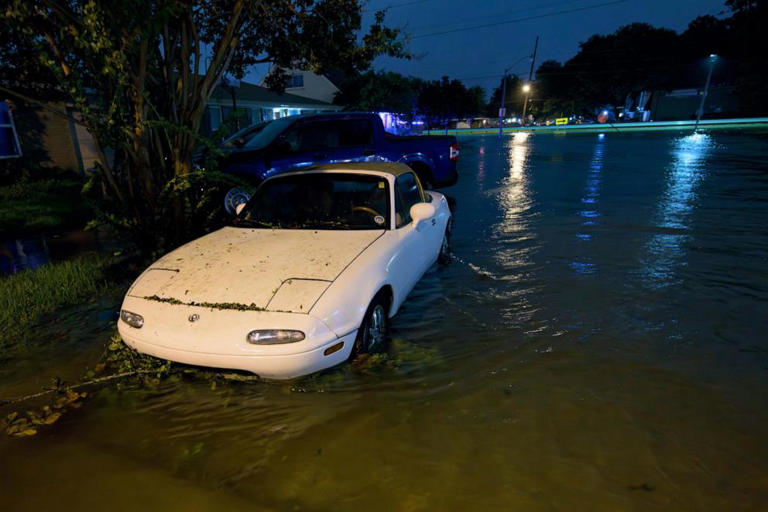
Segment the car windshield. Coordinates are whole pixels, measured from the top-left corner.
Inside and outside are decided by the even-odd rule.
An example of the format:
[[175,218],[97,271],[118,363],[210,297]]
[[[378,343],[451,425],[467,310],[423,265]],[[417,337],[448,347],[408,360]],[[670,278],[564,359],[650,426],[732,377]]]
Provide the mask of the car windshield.
[[258,189],[234,222],[237,227],[300,229],[363,230],[370,229],[386,229],[390,215],[389,189],[387,180],[382,176],[342,173],[307,173],[274,178],[265,181]]
[[262,149],[268,145],[281,133],[296,121],[296,117],[287,117],[250,126],[239,131],[223,142],[223,146],[229,148],[235,148]]

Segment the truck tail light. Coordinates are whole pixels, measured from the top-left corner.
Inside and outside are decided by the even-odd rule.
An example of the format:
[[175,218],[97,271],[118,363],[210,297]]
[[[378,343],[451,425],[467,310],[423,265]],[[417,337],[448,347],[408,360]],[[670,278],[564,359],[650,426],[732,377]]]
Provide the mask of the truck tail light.
[[450,146],[449,155],[449,159],[452,161],[457,161],[459,156],[459,148],[458,143],[455,143]]

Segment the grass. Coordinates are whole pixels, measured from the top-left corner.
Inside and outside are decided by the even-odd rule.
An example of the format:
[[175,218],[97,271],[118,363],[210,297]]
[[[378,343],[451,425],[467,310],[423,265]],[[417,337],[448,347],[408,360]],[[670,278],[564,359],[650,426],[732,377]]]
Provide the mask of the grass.
[[21,234],[51,229],[81,227],[88,219],[88,207],[81,193],[82,183],[73,179],[50,178],[39,180],[22,180],[11,185],[0,187],[0,235]]
[[85,256],[69,261],[47,265],[34,270],[28,270],[0,279],[0,337],[0,347],[8,343],[22,339],[37,324],[47,315],[63,307],[85,302],[94,296],[107,290],[110,284],[107,277],[111,273],[107,270],[113,259],[94,255]]

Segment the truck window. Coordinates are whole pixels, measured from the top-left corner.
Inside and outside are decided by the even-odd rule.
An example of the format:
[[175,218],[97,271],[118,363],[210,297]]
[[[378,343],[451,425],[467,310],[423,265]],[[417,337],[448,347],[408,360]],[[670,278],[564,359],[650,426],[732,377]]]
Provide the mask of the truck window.
[[338,130],[333,122],[308,122],[297,126],[295,141],[290,141],[295,151],[301,153],[331,150],[339,147],[339,143]]
[[420,189],[413,173],[408,172],[401,175],[396,179],[395,188],[396,227],[399,228],[411,223],[410,210],[415,203],[423,202]]
[[367,146],[372,144],[373,131],[370,119],[351,119],[338,121],[338,138],[340,147],[352,147]]

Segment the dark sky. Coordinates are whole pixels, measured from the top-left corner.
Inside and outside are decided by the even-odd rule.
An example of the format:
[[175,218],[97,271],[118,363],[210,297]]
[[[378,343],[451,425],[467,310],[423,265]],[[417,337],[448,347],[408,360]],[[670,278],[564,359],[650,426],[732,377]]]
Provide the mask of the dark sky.
[[[413,37],[409,48],[418,57],[410,61],[379,57],[375,63],[376,70],[390,70],[427,79],[437,79],[444,75],[461,79],[468,85],[481,85],[489,93],[499,82],[504,69],[516,63],[511,72],[527,78],[530,61],[526,56],[531,55],[536,35],[540,36],[537,65],[546,59],[566,60],[576,53],[579,42],[596,33],[608,34],[619,27],[636,21],[681,31],[698,15],[709,14],[716,15],[724,10],[724,0],[546,0],[479,0],[472,2],[457,0],[370,0],[365,6],[365,22],[370,23],[374,11],[388,6],[386,20],[388,25],[403,27]],[[604,6],[488,27],[423,37],[427,34],[539,16],[609,3]]]

